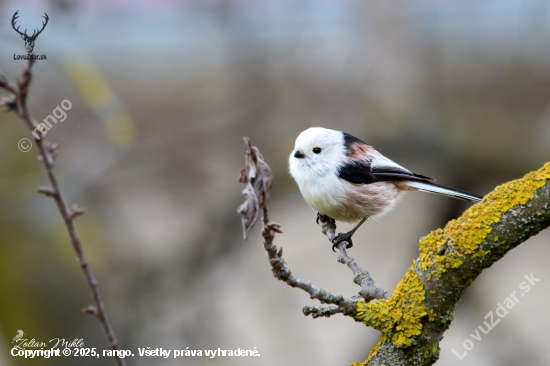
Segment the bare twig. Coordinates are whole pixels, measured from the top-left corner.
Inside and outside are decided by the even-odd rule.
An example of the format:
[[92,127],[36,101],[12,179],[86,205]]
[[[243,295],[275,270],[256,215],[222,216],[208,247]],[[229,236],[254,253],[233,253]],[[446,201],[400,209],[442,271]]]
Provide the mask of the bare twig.
[[[278,279],[286,283],[292,287],[297,287],[310,294],[310,298],[317,299],[322,303],[333,304],[341,308],[343,314],[354,317],[356,307],[355,302],[340,295],[333,294],[321,288],[317,288],[308,281],[304,282],[292,275],[290,269],[282,257],[282,248],[277,252],[277,247],[272,243],[276,233],[281,233],[280,224],[269,222],[267,208],[264,208],[263,214],[264,227],[262,234],[264,241],[264,247],[267,251],[274,276]],[[310,307],[304,308],[304,314],[308,314],[305,309]],[[328,312],[325,316],[329,316]]]
[[329,317],[335,314],[340,313],[344,313],[344,309],[340,307],[334,306],[327,306],[319,307],[309,306],[305,306],[304,305],[303,310],[304,315],[312,315],[313,318],[324,317]]
[[[100,322],[112,350],[118,350],[119,346],[114,330],[108,318],[100,293],[97,282],[90,268],[75,228],[74,219],[85,212],[75,206],[71,212],[59,188],[58,181],[54,173],[54,163],[58,148],[57,144],[53,144],[44,139],[34,138],[39,151],[39,160],[43,164],[51,187],[38,187],[37,191],[54,199],[67,229],[71,243],[76,254],[78,262],[84,273],[94,304],[84,308],[83,312],[94,315]],[[0,71],[0,87],[12,94],[12,98],[4,99],[2,103],[5,110],[15,112],[19,118],[26,124],[30,131],[34,130],[36,125],[30,116],[27,105],[27,96],[32,78],[32,69],[33,62],[32,57],[22,72],[21,79],[17,81],[15,88]],[[115,360],[118,366],[125,366],[126,362],[115,352]]]
[[[339,243],[338,248],[340,251],[340,255],[338,259],[339,262],[345,264],[350,268],[354,275],[354,282],[361,287],[360,296],[367,302],[377,299],[389,298],[391,295],[381,288],[376,287],[372,278],[369,273],[358,266],[354,258],[350,257],[346,248],[348,244],[345,240]],[[321,224],[323,234],[325,234],[331,242],[335,237],[336,225],[334,220],[326,220],[324,216],[319,216],[319,221]]]

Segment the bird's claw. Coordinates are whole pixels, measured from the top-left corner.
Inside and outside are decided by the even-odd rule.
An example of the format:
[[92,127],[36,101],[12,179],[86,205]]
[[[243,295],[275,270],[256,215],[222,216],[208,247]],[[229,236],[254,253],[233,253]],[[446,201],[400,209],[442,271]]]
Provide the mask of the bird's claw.
[[346,247],[346,249],[352,248],[353,244],[353,243],[351,238],[353,234],[352,232],[347,232],[349,233],[339,233],[332,241],[333,244],[332,247],[333,252],[335,252],[335,248],[339,245],[338,244],[344,241],[347,241],[348,243]]
[[317,224],[325,222],[336,222],[332,218],[326,215],[322,214],[318,212],[317,215],[316,222]]

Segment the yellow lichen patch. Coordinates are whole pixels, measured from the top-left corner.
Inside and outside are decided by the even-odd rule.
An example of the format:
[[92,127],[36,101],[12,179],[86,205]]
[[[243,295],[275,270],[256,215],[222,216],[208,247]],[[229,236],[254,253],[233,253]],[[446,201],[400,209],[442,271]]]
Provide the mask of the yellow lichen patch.
[[471,258],[475,258],[484,256],[486,253],[485,251],[480,249],[481,250],[479,250],[471,256],[473,257]]
[[366,365],[366,362],[364,363],[357,361],[350,365],[351,366],[362,366]]
[[434,310],[432,309],[427,309],[427,313],[429,317],[429,321],[434,321],[436,318],[436,314]]
[[479,246],[491,231],[491,226],[500,220],[502,214],[519,205],[523,205],[533,198],[536,190],[542,187],[550,177],[550,163],[546,163],[541,169],[530,173],[520,179],[506,183],[498,187],[484,198],[482,202],[471,207],[458,219],[450,221],[444,229],[439,229],[434,231],[420,241],[421,259],[420,268],[424,270],[431,269],[431,275],[439,278],[448,268],[458,268],[463,262],[463,256],[473,254],[473,258],[485,256],[485,251],[479,250]]
[[[429,234],[429,235],[421,239],[420,244],[420,249],[421,251],[420,256],[421,262],[419,267],[426,271],[429,268],[435,267],[430,276],[433,275],[439,278],[443,272],[444,272],[449,268],[458,268],[463,262],[460,257],[451,255],[439,255],[438,253],[444,252],[444,246],[448,244],[449,238],[446,232],[441,229],[437,229]],[[453,220],[448,225],[452,223],[457,220]]]
[[379,342],[386,342],[391,340],[396,347],[403,348],[411,345],[410,337],[421,334],[422,326],[420,319],[427,314],[423,302],[425,297],[423,285],[415,271],[414,270],[414,261],[413,264],[404,277],[399,283],[393,293],[392,297],[380,300],[374,303],[358,302],[356,307],[357,313],[356,318],[368,325],[383,332]]
[[424,359],[429,359],[430,355],[430,353],[434,353],[436,350],[438,346],[438,344],[436,343],[432,343],[434,344],[429,345],[427,349],[425,350],[423,355]]

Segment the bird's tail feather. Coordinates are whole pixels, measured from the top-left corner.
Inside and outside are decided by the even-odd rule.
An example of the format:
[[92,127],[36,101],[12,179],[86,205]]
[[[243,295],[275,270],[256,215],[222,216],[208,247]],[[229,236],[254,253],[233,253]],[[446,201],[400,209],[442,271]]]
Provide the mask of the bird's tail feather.
[[406,184],[408,187],[416,189],[420,191],[429,192],[443,195],[456,198],[465,200],[477,203],[481,201],[482,197],[467,192],[444,186],[430,182],[410,181],[406,182]]

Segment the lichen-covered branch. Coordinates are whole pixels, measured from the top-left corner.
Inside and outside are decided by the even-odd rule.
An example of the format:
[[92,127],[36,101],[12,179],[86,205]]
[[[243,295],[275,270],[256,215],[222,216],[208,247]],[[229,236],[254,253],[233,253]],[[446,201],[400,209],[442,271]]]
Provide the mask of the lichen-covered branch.
[[[93,315],[99,320],[112,350],[119,350],[118,342],[113,328],[110,322],[99,290],[97,281],[92,272],[84,252],[74,223],[76,218],[86,211],[74,205],[69,208],[64,197],[61,192],[54,170],[55,161],[58,151],[58,144],[49,142],[42,135],[42,138],[33,137],[39,153],[39,159],[44,167],[51,186],[37,188],[37,192],[53,198],[62,217],[79,264],[83,271],[93,300],[93,304],[84,308],[83,312]],[[22,72],[21,79],[18,79],[16,84],[12,84],[0,71],[0,87],[11,94],[7,97],[3,98],[0,102],[4,112],[13,112],[26,124],[31,132],[36,128],[36,124],[30,115],[27,104],[27,97],[32,78],[32,70],[33,62],[32,57]],[[127,362],[116,353],[114,358],[118,366],[125,366]]]
[[390,298],[373,303],[357,302],[357,319],[381,331],[381,339],[364,364],[371,365],[381,364],[392,365],[431,365],[439,358],[439,343],[454,317],[455,307],[463,292],[485,268],[489,267],[518,245],[550,225],[550,162],[538,170],[528,174],[523,178],[503,184],[487,195],[482,202],[473,206],[457,219],[451,221],[443,228],[432,232],[420,240],[420,257],[415,261]]
[[320,307],[312,306],[305,306],[304,305],[303,310],[304,315],[309,316],[307,315],[312,315],[313,318],[324,317],[329,317],[332,315],[339,313],[344,313],[344,309],[340,307],[334,306],[324,306]]
[[[463,292],[477,277],[480,273],[504,256],[507,252],[550,225],[550,162],[540,169],[514,181],[503,184],[490,193],[479,203],[473,206],[457,219],[451,221],[443,228],[432,232],[420,240],[420,254],[390,296],[382,289],[376,287],[368,272],[361,269],[353,258],[348,255],[345,241],[339,244],[340,253],[339,260],[350,268],[354,275],[354,282],[361,287],[361,301],[349,300],[327,293],[293,277],[287,265],[273,243],[273,237],[280,227],[268,222],[264,199],[264,245],[268,253],[275,277],[294,287],[300,287],[322,302],[337,305],[321,307],[307,306],[303,308],[304,314],[319,317],[342,313],[380,331],[381,337],[378,343],[371,351],[368,360],[353,365],[427,366],[436,362],[439,357],[439,343],[454,318],[455,307]],[[334,237],[336,228],[334,221],[319,217],[323,231],[331,241]],[[248,199],[249,191],[243,193],[248,198],[241,208],[254,203],[254,198]],[[246,149],[260,157],[258,150],[254,147]],[[246,211],[240,211],[245,222]],[[260,158],[261,164],[268,165]],[[271,175],[267,181],[272,182]],[[245,230],[251,229],[245,225]]]

